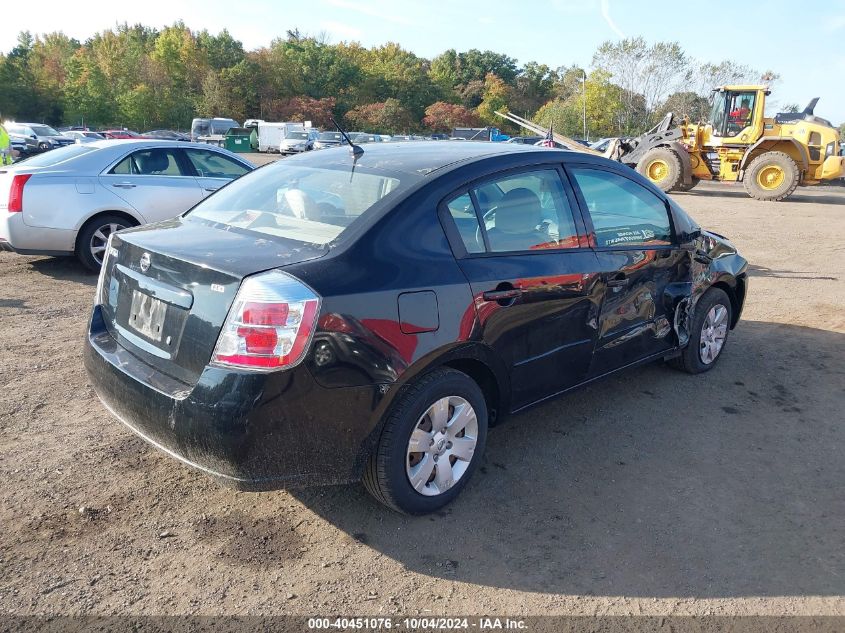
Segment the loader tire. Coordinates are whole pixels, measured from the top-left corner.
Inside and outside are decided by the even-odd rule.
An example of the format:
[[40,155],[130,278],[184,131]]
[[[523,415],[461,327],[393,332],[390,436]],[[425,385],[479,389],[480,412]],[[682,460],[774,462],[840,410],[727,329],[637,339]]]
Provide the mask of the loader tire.
[[794,160],[784,152],[776,151],[770,151],[762,154],[753,159],[745,171],[743,180],[746,191],[752,197],[758,200],[769,201],[779,201],[792,194],[800,182],[800,171]]
[[682,163],[677,154],[669,148],[663,147],[657,147],[648,151],[637,164],[636,170],[664,192],[668,192],[676,188],[683,183]]

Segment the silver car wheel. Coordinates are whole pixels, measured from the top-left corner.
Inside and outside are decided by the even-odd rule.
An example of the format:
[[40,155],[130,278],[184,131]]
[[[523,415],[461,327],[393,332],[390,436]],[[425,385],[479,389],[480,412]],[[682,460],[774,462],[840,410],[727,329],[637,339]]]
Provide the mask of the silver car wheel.
[[716,304],[709,310],[702,326],[699,345],[699,355],[702,363],[708,365],[714,362],[720,353],[723,347],[727,336],[728,324],[728,309],[724,306],[720,304]]
[[472,460],[478,440],[478,421],[475,411],[468,401],[458,396],[447,396],[434,402],[418,421],[409,439],[406,458],[406,474],[413,488],[422,495],[431,496],[442,494],[454,486],[466,473]]
[[127,225],[116,223],[108,223],[97,228],[92,235],[89,246],[90,251],[93,258],[98,264],[102,264],[104,254],[107,247],[109,236],[115,232],[127,228]]

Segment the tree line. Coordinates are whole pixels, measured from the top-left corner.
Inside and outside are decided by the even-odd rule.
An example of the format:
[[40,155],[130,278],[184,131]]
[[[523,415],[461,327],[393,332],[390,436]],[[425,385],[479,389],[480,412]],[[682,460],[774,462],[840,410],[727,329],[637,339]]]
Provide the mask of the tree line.
[[366,48],[355,42],[333,42],[291,30],[265,47],[249,51],[225,29],[216,35],[177,23],[162,29],[124,24],[80,42],[60,32],[34,36],[24,31],[9,54],[0,54],[0,111],[3,117],[61,125],[118,126],[141,130],[160,128],[186,129],[194,116],[226,116],[236,119],[311,120],[315,126],[329,127],[333,115],[350,127],[386,133],[449,132],[453,127],[491,125],[515,132],[510,123],[496,116],[495,111],[508,110],[567,135],[581,137],[585,105],[589,137],[632,135],[651,127],[667,111],[696,120],[706,118],[710,88],[725,83],[773,81],[778,77],[769,70],[763,73],[731,60],[713,63],[691,59],[677,42],[648,43],[642,37],[604,43],[596,50],[589,70],[573,65],[555,68],[533,61],[522,64],[506,54],[474,49],[462,52],[451,49],[429,60],[392,43]]

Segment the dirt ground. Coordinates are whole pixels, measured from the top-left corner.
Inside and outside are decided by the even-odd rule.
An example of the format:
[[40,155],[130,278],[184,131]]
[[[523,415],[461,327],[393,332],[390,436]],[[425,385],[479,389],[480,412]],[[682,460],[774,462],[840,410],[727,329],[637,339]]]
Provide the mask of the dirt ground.
[[514,417],[491,433],[483,466],[457,502],[432,517],[409,518],[393,514],[371,500],[359,486],[254,494],[229,491],[148,446],[105,412],[87,383],[80,352],[96,280],[71,259],[0,255],[0,614],[485,614],[845,614],[845,188],[802,189],[787,203],[749,201],[741,188],[703,186],[677,198],[704,226],[731,237],[751,263],[750,292],[745,312],[716,370],[692,377],[656,364],[612,378]]

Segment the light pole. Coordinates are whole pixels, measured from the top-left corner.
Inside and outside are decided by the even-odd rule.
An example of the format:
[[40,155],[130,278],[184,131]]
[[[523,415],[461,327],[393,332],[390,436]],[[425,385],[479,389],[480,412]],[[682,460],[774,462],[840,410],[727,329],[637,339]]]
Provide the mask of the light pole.
[[584,140],[587,140],[587,131],[586,108],[586,80],[587,78],[586,71],[582,69],[582,84],[583,118],[583,136]]

